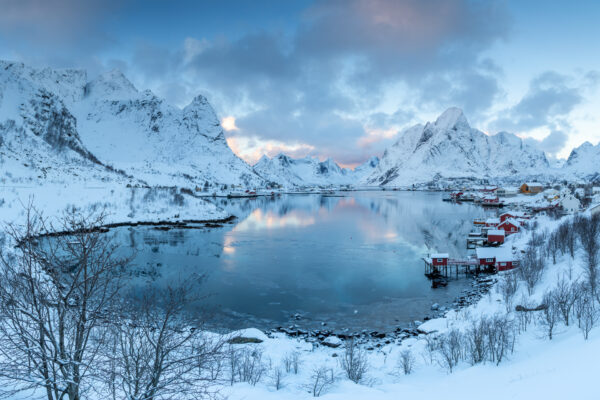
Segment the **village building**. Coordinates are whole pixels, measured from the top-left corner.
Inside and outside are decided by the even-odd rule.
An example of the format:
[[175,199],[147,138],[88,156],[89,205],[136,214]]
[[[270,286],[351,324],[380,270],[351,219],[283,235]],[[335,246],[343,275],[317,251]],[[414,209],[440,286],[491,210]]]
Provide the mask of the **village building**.
[[534,182],[531,182],[527,183],[523,183],[520,187],[520,189],[521,193],[528,194],[536,194],[542,192],[544,189],[542,184],[540,183]]
[[505,231],[505,235],[509,236],[507,235],[513,234],[519,232],[521,224],[520,222],[515,219],[510,218],[512,219],[507,219],[499,224],[497,228]]
[[497,196],[502,197],[512,197],[516,196],[519,192],[519,188],[513,187],[500,187],[502,188],[498,188],[496,192]]
[[592,195],[596,195],[600,194],[600,186],[596,186],[592,187],[591,192],[592,190]]
[[476,249],[476,255],[480,266],[484,266],[489,268],[492,267],[496,269],[496,271],[506,271],[515,268],[518,264],[518,262],[512,254],[511,248],[502,246],[494,248],[487,247],[489,248],[482,247]]
[[491,229],[487,231],[487,240],[488,244],[500,244],[504,243],[505,237],[505,231],[500,229]]
[[498,218],[490,218],[485,221],[485,226],[488,227],[495,227],[499,225],[502,221]]
[[578,199],[574,196],[570,194],[565,196],[560,200],[560,204],[563,210],[568,213],[574,213],[580,210],[581,204],[580,200]]
[[508,219],[514,219],[519,220],[520,224],[524,225],[525,220],[529,219],[532,217],[530,215],[524,212],[516,211],[511,211],[509,212],[505,212],[501,214],[499,218],[500,222],[503,222]]
[[433,266],[446,266],[448,265],[448,261],[449,255],[448,253],[435,253],[437,254],[432,254],[429,258]]

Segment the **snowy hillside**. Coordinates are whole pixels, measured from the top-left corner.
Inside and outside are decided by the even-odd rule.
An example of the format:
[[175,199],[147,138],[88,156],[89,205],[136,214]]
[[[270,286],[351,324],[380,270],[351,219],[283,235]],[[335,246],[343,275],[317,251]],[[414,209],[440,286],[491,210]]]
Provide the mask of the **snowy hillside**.
[[563,167],[563,170],[568,174],[575,177],[591,180],[600,180],[600,143],[595,146],[589,142],[585,142],[580,146],[574,149],[573,149]]
[[[32,169],[50,166],[59,170],[79,170],[78,176],[105,170],[104,179],[116,179],[115,175],[133,177],[152,186],[202,187],[207,183],[212,186],[227,184],[259,186],[265,183],[246,163],[233,154],[227,144],[220,124],[211,106],[204,97],[198,96],[182,110],[168,104],[148,91],[140,92],[118,71],[112,71],[88,82],[86,71],[41,69],[30,68],[20,63],[0,62],[0,126],[2,149],[6,158],[21,159],[26,156],[38,159],[47,159],[48,165],[35,164]],[[57,174],[67,182],[73,174]],[[115,174],[112,169],[123,170],[122,174]]]
[[491,136],[471,127],[462,111],[457,108],[451,108],[446,111],[433,123],[414,126],[403,131],[398,141],[386,150],[376,170],[364,182],[368,184],[399,186],[430,182],[438,179],[469,178],[499,178],[515,176],[533,176],[550,173],[550,166],[544,153],[526,144],[515,135],[504,132]]
[[279,183],[285,187],[304,186],[321,186],[354,184],[372,173],[379,161],[377,157],[373,157],[363,164],[357,167],[353,170],[339,167],[332,159],[328,159],[322,162],[317,158],[308,156],[301,159],[294,159],[284,154],[281,154],[271,159],[264,155],[254,166],[254,170],[260,175],[269,181]]

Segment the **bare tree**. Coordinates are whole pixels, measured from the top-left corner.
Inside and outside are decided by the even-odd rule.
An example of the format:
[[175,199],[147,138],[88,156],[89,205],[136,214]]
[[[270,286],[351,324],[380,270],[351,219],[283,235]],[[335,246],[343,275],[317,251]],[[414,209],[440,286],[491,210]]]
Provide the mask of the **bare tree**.
[[579,294],[579,286],[576,284],[571,284],[567,282],[561,277],[558,281],[556,286],[552,293],[557,307],[560,313],[560,315],[566,326],[569,326],[570,318],[574,304]]
[[593,217],[579,217],[575,222],[582,248],[584,252],[586,277],[592,294],[593,296],[597,296],[598,275],[598,264],[600,252],[600,245],[599,241],[600,231],[600,217],[597,215]]
[[513,298],[515,294],[518,289],[519,283],[517,276],[516,271],[510,271],[504,275],[503,279],[498,286],[508,313],[512,308]]
[[541,312],[538,316],[538,322],[540,326],[542,326],[546,334],[550,340],[552,340],[555,327],[558,321],[559,317],[559,312],[552,290],[545,293],[543,301],[544,306]]
[[356,343],[354,339],[350,339],[345,342],[345,351],[341,358],[340,363],[342,368],[346,374],[347,378],[356,383],[361,383],[365,377],[366,372],[368,371],[369,366],[366,352]]
[[589,336],[589,333],[594,326],[595,326],[597,322],[599,317],[599,313],[592,300],[584,303],[582,313],[582,320],[580,328],[584,336],[584,339],[587,340]]
[[197,321],[192,321],[185,318],[185,307],[193,301],[191,289],[187,284],[163,289],[154,288],[146,290],[139,296],[130,299],[125,317],[113,326],[112,333],[117,344],[117,352],[107,356],[114,371],[116,383],[108,382],[118,387],[122,397],[132,400],[177,399],[211,397],[215,392],[215,385],[220,377],[216,375],[213,366],[222,355],[223,339],[212,339],[202,333]]
[[398,361],[398,365],[399,367],[405,375],[412,373],[415,363],[415,359],[410,349],[404,349],[400,354]]
[[529,295],[531,295],[535,286],[541,278],[544,268],[543,260],[538,254],[536,247],[530,245],[527,248],[521,260],[518,271],[522,280],[526,283]]
[[[102,233],[104,214],[88,216],[73,210],[65,213],[56,227],[50,224],[30,205],[26,210],[25,226],[10,225],[7,229],[8,235],[17,246],[13,254],[2,254],[0,260],[0,292],[1,312],[0,335],[0,376],[11,382],[14,391],[41,387],[49,400],[67,399],[78,400],[90,389],[96,361],[106,332],[102,325],[111,311],[111,304],[119,289],[118,274],[127,261],[116,256],[116,247],[109,236]],[[58,235],[49,239],[40,237],[44,232],[69,232],[69,235]],[[0,390],[7,394],[6,386]]]

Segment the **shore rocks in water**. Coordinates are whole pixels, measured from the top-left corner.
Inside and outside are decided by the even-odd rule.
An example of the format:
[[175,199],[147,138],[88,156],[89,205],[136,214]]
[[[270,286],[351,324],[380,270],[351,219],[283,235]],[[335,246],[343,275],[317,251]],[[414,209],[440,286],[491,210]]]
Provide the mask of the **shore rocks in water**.
[[[272,332],[281,332],[288,336],[301,338],[316,345],[321,345],[333,348],[337,348],[350,338],[354,339],[360,344],[374,349],[393,342],[399,342],[405,339],[429,334],[429,332],[417,328],[424,322],[415,319],[408,327],[398,327],[388,332],[363,330],[359,332],[351,332],[347,328],[338,333],[330,329],[324,329],[306,330],[293,323],[287,327],[279,327],[272,329]],[[426,321],[444,316],[450,310],[458,310],[475,303],[496,283],[497,278],[488,276],[474,276],[471,289],[465,289],[459,297],[453,302],[451,307],[442,306],[436,302],[430,307],[433,312],[422,319]],[[291,319],[297,321],[306,319],[299,314],[291,314]],[[327,323],[321,322],[319,326],[326,327]]]

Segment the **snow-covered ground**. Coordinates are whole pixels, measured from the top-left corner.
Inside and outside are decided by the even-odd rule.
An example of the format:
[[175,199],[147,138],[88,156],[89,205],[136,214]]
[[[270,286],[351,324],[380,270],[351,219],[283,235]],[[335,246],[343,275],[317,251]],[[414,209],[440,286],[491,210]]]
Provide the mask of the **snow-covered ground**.
[[[593,328],[587,341],[575,321],[568,327],[558,322],[552,341],[548,339],[543,328],[533,320],[524,332],[516,336],[515,351],[498,365],[488,362],[472,366],[462,360],[451,374],[437,362],[435,354],[432,361],[427,350],[427,336],[442,334],[453,329],[465,330],[473,319],[489,316],[505,314],[507,308],[496,286],[476,304],[458,311],[449,311],[445,317],[429,321],[418,327],[429,334],[403,340],[400,344],[393,343],[367,351],[369,367],[365,384],[355,384],[344,376],[339,361],[344,352],[343,348],[315,347],[311,344],[278,334],[269,339],[260,333],[254,333],[263,343],[250,345],[263,351],[273,367],[279,366],[287,355],[296,352],[300,354],[301,363],[299,373],[284,373],[283,388],[275,390],[272,378],[267,376],[254,386],[247,383],[237,383],[230,387],[223,387],[223,393],[230,399],[250,400],[257,399],[306,399],[312,397],[308,387],[314,380],[312,376],[315,368],[324,366],[336,372],[336,381],[321,397],[325,399],[389,399],[406,398],[429,399],[437,398],[462,399],[597,399],[598,393],[595,382],[600,351],[600,327]],[[579,251],[573,261],[568,254],[558,258],[555,266],[549,259],[543,277],[530,297],[522,281],[513,299],[518,305],[525,297],[530,304],[540,304],[546,291],[555,287],[559,279],[583,280],[582,255]],[[409,350],[415,359],[414,372],[405,376],[400,370],[398,360],[403,350]],[[523,249],[530,237],[529,231],[510,237],[509,245]],[[555,229],[559,222],[540,216],[538,231]],[[517,314],[513,306],[507,318],[517,320]],[[506,279],[506,272],[499,281]],[[570,274],[569,265],[574,265]],[[243,335],[252,335],[251,331]]]

